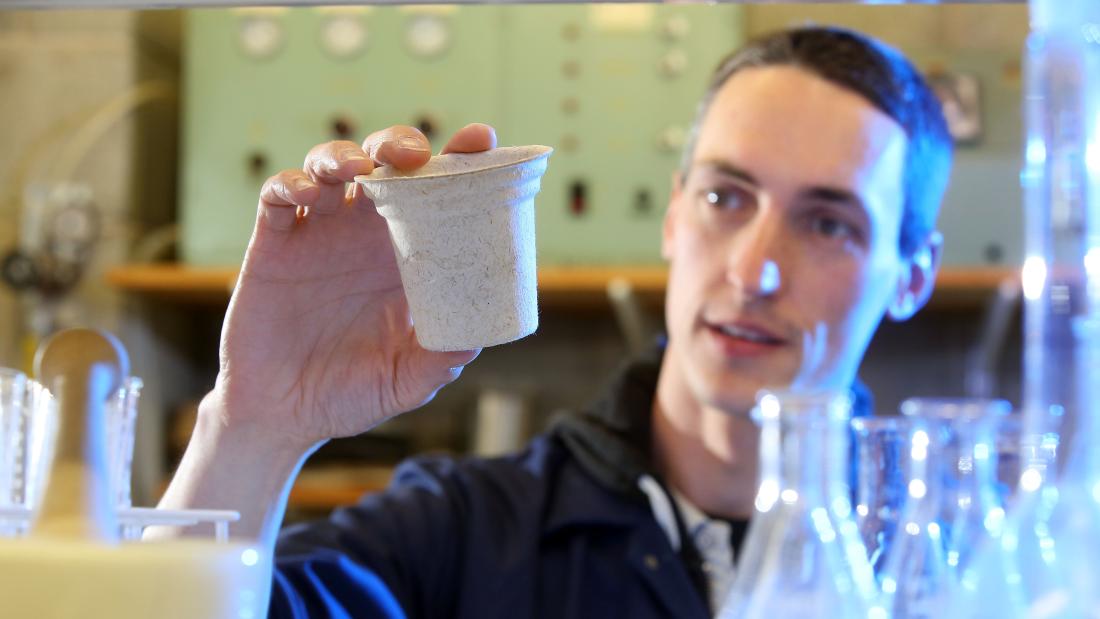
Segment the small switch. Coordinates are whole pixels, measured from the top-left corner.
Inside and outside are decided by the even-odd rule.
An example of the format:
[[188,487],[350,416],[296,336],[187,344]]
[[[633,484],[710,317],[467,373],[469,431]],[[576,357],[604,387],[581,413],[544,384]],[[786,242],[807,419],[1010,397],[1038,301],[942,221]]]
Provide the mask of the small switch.
[[349,140],[354,139],[356,131],[354,123],[346,117],[342,116],[337,116],[332,119],[330,127],[332,136],[336,139],[343,140]]
[[260,151],[254,151],[247,156],[247,166],[249,174],[254,177],[258,177],[262,176],[266,173],[269,164],[266,154]]
[[565,77],[569,79],[575,79],[579,77],[581,69],[579,61],[573,60],[567,60],[562,63],[562,72]]
[[571,184],[569,193],[570,197],[569,206],[570,213],[575,217],[579,217],[584,215],[587,209],[587,186],[584,180],[576,180]]
[[987,262],[993,264],[998,264],[1002,262],[1004,255],[1003,247],[997,243],[991,243],[984,248],[984,256]]
[[416,120],[415,125],[424,135],[428,139],[430,143],[438,132],[438,123],[428,115],[424,115]]
[[639,215],[646,215],[653,211],[653,203],[650,191],[645,188],[641,188],[635,193],[634,208],[635,213]]
[[562,29],[562,38],[568,41],[576,41],[579,37],[581,33],[581,27],[575,22],[567,22]]

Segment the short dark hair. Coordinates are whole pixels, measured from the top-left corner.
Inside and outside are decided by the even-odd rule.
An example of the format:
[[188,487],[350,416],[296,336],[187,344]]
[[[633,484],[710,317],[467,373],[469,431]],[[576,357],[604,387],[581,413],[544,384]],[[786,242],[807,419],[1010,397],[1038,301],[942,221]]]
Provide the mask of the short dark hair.
[[681,173],[685,178],[690,168],[700,126],[716,93],[731,76],[742,69],[773,66],[791,66],[799,68],[859,95],[901,125],[908,138],[903,175],[904,199],[898,250],[908,257],[935,228],[935,221],[947,187],[953,155],[953,144],[939,101],[919,71],[897,50],[859,33],[835,27],[806,27],[770,34],[752,41],[721,61],[713,74],[709,87],[699,105],[681,166]]

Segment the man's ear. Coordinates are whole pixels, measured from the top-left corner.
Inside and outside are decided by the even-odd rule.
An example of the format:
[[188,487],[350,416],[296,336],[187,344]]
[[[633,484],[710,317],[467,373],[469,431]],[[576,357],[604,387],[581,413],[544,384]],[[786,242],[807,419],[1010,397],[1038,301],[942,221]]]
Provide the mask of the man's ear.
[[662,232],[661,253],[663,258],[667,261],[671,260],[675,231],[676,206],[680,200],[682,193],[682,183],[683,176],[681,172],[677,171],[672,174],[669,202],[663,219]]
[[887,311],[889,318],[895,321],[904,321],[911,317],[926,304],[932,293],[942,254],[943,236],[937,231],[933,231],[904,262],[899,276],[897,292]]

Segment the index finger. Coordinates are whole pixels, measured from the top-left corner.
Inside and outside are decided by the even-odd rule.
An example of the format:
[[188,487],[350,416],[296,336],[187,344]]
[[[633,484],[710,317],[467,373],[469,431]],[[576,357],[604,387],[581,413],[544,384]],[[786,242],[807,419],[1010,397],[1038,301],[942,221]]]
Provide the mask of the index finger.
[[370,174],[374,166],[372,161],[359,145],[350,141],[333,141],[318,145],[312,148],[306,156],[303,168],[315,180],[320,183],[331,184],[338,184],[353,182],[355,175]]
[[379,165],[391,165],[403,170],[412,170],[425,164],[431,158],[431,148],[428,140],[421,131],[411,126],[397,125],[371,134],[363,141],[363,148],[375,163]]
[[457,153],[472,153],[485,151],[496,147],[497,141],[495,130],[492,126],[482,123],[473,123],[467,125],[456,132],[442,150],[440,154]]

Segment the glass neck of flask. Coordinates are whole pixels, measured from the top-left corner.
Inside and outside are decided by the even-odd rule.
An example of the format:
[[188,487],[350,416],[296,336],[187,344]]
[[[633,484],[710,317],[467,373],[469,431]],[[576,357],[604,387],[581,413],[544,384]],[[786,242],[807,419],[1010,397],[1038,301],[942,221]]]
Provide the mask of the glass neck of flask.
[[757,509],[767,511],[775,504],[808,508],[823,506],[842,509],[846,516],[850,507],[849,479],[850,461],[848,420],[850,405],[846,396],[808,398],[804,397],[780,399],[775,411],[764,413],[762,421],[761,452],[761,483],[757,501]]
[[952,511],[987,510],[999,504],[996,495],[996,461],[997,453],[996,432],[1011,410],[1011,404],[1002,400],[964,399],[932,399],[914,398],[901,403],[902,414],[917,423],[911,435],[909,461],[912,468],[912,479],[920,481],[915,485],[911,484],[909,494],[935,493],[938,500],[947,501],[940,507]]

